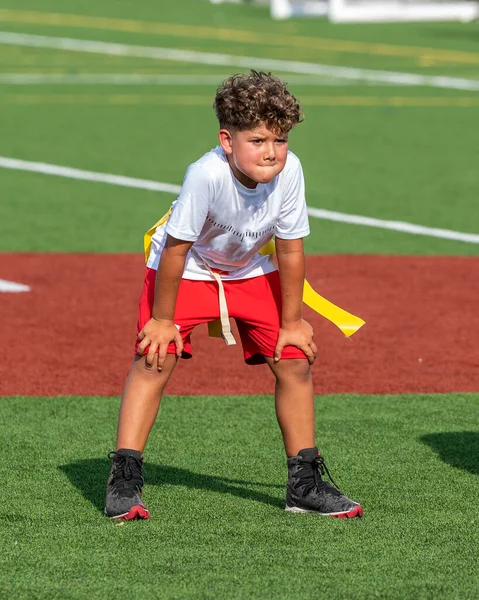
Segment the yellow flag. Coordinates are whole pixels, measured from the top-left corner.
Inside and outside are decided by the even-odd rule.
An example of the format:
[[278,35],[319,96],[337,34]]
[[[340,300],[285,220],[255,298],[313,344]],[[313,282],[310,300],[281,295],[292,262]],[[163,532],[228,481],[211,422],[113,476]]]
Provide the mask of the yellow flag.
[[144,248],[145,262],[148,262],[149,257],[151,248],[152,238],[157,228],[167,222],[170,216],[172,211],[172,207],[171,206],[167,213],[156,222],[144,235]]
[[303,302],[318,313],[333,323],[343,332],[345,336],[350,337],[365,324],[364,320],[335,305],[331,302],[317,293],[305,279],[303,291]]

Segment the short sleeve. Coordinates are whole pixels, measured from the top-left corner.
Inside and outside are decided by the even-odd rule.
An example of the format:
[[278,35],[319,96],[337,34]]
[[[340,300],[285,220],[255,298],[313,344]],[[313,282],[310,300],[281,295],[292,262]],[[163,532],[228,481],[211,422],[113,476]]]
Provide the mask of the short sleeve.
[[297,239],[305,237],[310,233],[309,223],[305,195],[305,186],[303,173],[300,161],[294,154],[290,153],[288,157],[288,162],[290,162],[284,172],[284,194],[280,212],[280,216],[275,231],[275,235],[282,239]]
[[171,215],[166,225],[166,233],[179,240],[195,242],[198,239],[203,228],[208,213],[211,191],[211,179],[208,173],[201,165],[193,164],[188,168],[184,179],[182,188]]

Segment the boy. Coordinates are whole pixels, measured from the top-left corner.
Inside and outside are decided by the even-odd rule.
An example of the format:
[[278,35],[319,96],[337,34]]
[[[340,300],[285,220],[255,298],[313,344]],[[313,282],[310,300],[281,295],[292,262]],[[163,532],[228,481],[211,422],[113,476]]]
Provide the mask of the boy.
[[[179,357],[190,358],[192,354],[190,335],[196,325],[221,318],[225,342],[234,343],[229,327],[228,315],[236,318],[246,362],[252,364],[267,363],[276,378],[275,405],[287,457],[288,472],[286,511],[309,512],[338,517],[362,516],[362,508],[320,477],[327,468],[315,445],[314,402],[311,369],[317,351],[311,326],[302,319],[302,298],[305,269],[303,239],[309,232],[303,175],[299,159],[288,150],[288,132],[302,120],[301,107],[282,81],[269,74],[253,71],[248,75],[233,75],[218,88],[214,105],[219,124],[219,146],[207,153],[188,168],[180,194],[166,223],[158,227],[152,239],[143,291],[140,300],[136,354],[125,385],[120,409],[116,449],[107,486],[105,514],[116,519],[148,519],[150,514],[141,499],[143,451],[158,411],[163,391]],[[275,236],[278,269],[271,255],[259,252]]]

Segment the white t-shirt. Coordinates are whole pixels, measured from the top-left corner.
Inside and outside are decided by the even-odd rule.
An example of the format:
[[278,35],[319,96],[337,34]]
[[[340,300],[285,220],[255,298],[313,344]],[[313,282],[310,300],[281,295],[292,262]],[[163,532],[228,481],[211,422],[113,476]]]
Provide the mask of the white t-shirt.
[[[223,150],[219,145],[188,167],[179,197],[173,204],[172,214],[166,224],[158,227],[153,236],[150,254],[147,266],[156,270],[168,234],[177,239],[194,242],[194,250],[211,268],[223,271],[221,275],[223,280],[242,279],[260,276],[275,270],[276,266],[271,256],[257,253],[274,235],[284,239],[298,239],[306,236],[310,233],[305,196],[304,179],[300,161],[292,152],[288,152],[285,168],[270,183],[257,185],[255,189],[246,188],[234,176]],[[197,280],[209,280],[214,279],[201,260],[190,250],[186,261],[183,278]]]

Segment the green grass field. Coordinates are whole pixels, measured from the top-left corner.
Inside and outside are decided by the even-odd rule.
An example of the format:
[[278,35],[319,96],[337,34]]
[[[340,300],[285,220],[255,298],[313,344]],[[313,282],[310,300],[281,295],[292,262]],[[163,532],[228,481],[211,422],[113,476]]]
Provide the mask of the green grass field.
[[118,404],[116,398],[11,398],[3,404],[2,435],[5,460],[1,475],[9,497],[2,510],[2,590],[5,597],[38,598],[292,598],[372,598],[472,598],[477,588],[477,490],[479,438],[479,395],[450,396],[322,397],[318,404],[318,430],[334,474],[341,464],[339,485],[354,492],[368,512],[363,520],[341,521],[284,513],[284,464],[271,397],[192,398],[180,397],[166,399],[149,442],[145,499],[154,516],[150,521],[114,525],[102,516],[105,479],[109,469],[106,454],[111,447]]
[[[119,397],[0,397],[3,499],[0,524],[0,598],[117,599],[129,598],[272,599],[427,599],[478,598],[479,394],[413,395],[388,396],[317,396],[317,438],[339,486],[364,505],[365,518],[345,522],[284,513],[285,461],[271,397],[166,397],[147,449],[145,499],[153,517],[149,522],[114,524],[102,515],[109,452],[114,442]],[[216,125],[211,107],[215,84],[240,68],[13,45],[0,44],[0,157],[133,177],[180,185],[187,165],[216,144]],[[385,84],[281,72],[305,108],[305,121],[292,133],[290,147],[303,160],[309,207],[467,234],[479,234],[478,169],[479,91]],[[265,8],[243,5],[210,5],[206,0],[156,1],[0,0],[0,31],[204,52],[479,80],[478,24],[337,25],[313,19],[272,23]],[[164,213],[174,195],[4,168],[0,168],[0,252],[142,252],[142,233]],[[478,243],[311,218],[312,233],[306,242],[309,254],[479,255]],[[108,84],[100,79],[112,74],[197,78],[196,84]],[[13,83],[12,75],[98,76],[98,83]],[[11,360],[12,348],[2,348],[0,340],[4,360]],[[471,332],[471,353],[477,352],[475,332]]]

